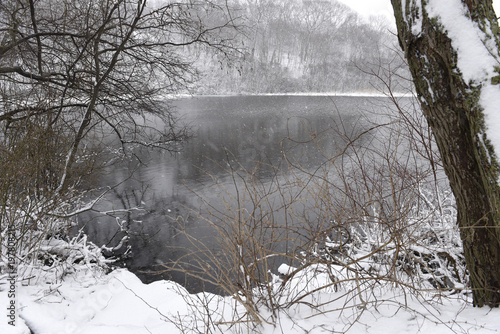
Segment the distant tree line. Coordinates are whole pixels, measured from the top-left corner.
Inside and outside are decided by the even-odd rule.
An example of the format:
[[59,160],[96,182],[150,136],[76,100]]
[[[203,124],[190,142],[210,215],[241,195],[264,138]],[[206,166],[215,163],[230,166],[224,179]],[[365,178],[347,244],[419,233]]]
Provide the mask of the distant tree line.
[[[381,17],[371,17],[369,21],[364,20],[356,13],[346,6],[334,0],[315,1],[295,0],[234,0],[230,2],[234,14],[244,18],[246,32],[241,37],[240,46],[243,51],[232,65],[228,66],[212,58],[201,57],[199,63],[206,76],[199,82],[197,91],[204,93],[265,93],[288,92],[328,92],[369,91],[374,90],[366,72],[377,71],[379,67],[390,64],[392,70],[406,69],[404,62],[396,51],[397,38],[391,31],[389,22]],[[400,80],[401,90],[407,89],[408,85],[404,80]]]

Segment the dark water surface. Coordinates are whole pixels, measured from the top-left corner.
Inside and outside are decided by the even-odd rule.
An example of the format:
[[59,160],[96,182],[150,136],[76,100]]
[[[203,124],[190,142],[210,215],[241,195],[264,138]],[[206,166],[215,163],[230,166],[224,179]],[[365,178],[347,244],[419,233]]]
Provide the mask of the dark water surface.
[[186,236],[179,232],[179,222],[194,238],[203,239],[207,245],[216,255],[218,246],[213,229],[204,217],[204,203],[209,203],[213,210],[220,211],[234,206],[238,194],[234,188],[241,186],[243,178],[235,177],[241,175],[251,175],[264,187],[283,180],[292,162],[307,170],[314,170],[341,147],[345,146],[346,139],[337,132],[355,135],[367,127],[364,113],[378,106],[385,99],[372,97],[278,96],[233,96],[229,97],[197,97],[180,99],[173,102],[183,123],[191,127],[195,136],[185,144],[181,154],[158,151],[136,151],[143,164],[127,163],[113,166],[98,182],[103,186],[119,185],[109,192],[97,209],[104,211],[138,208],[127,213],[116,215],[95,214],[79,217],[91,240],[99,245],[115,246],[126,233],[130,238],[131,255],[126,261],[126,266],[146,282],[162,279],[173,279],[185,285],[192,291],[199,291],[202,287],[200,283],[192,280],[186,281],[183,275],[176,273],[159,273],[159,264],[179,259],[193,251],[193,247]]

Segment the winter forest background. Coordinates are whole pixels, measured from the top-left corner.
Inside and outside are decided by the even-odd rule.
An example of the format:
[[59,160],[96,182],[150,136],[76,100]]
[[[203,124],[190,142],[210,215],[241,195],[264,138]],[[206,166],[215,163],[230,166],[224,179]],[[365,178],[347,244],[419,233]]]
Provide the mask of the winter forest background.
[[[376,90],[371,72],[380,70],[381,65],[389,64],[394,71],[405,65],[398,54],[397,38],[391,30],[387,18],[380,16],[374,16],[366,20],[342,3],[326,1],[292,1],[280,0],[272,1],[236,0],[234,14],[244,16],[245,20],[237,40],[233,40],[233,45],[243,50],[229,63],[219,58],[215,58],[196,48],[188,50],[190,55],[196,55],[196,65],[203,74],[200,81],[196,84],[196,92],[202,94],[304,92],[372,92]],[[404,90],[409,87],[409,81],[395,78],[394,86]]]

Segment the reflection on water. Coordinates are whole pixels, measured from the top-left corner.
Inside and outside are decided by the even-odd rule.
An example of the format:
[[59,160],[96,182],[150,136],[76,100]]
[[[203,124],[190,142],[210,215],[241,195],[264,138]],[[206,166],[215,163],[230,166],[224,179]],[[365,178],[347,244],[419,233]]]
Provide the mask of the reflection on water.
[[243,171],[249,173],[262,184],[277,182],[286,174],[290,161],[307,169],[314,169],[345,145],[345,139],[335,131],[354,134],[363,131],[363,123],[359,111],[372,103],[375,98],[328,97],[256,96],[247,97],[238,96],[234,97],[203,97],[183,99],[174,102],[183,123],[190,125],[195,136],[186,143],[182,152],[174,154],[160,151],[140,151],[135,152],[143,163],[131,162],[116,166],[99,180],[99,184],[112,186],[118,184],[106,197],[98,209],[104,211],[138,208],[116,218],[104,215],[83,216],[80,221],[85,222],[85,230],[96,244],[116,245],[126,232],[131,236],[132,257],[126,263],[129,269],[147,282],[162,278],[173,279],[184,284],[194,292],[202,288],[196,281],[185,282],[182,275],[171,273],[166,274],[144,273],[142,271],[159,269],[154,265],[177,260],[192,251],[190,244],[185,235],[178,231],[178,224],[175,220],[178,216],[193,237],[206,240],[208,245],[217,253],[214,231],[206,221],[197,215],[204,200],[216,210],[222,210],[234,200],[234,180],[231,175]]

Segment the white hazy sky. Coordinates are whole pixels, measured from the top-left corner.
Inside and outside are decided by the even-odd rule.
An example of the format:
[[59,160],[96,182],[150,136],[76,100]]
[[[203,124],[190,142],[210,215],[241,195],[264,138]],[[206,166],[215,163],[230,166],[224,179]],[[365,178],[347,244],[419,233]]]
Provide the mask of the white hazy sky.
[[[383,15],[390,18],[391,22],[394,22],[392,6],[390,0],[337,0],[345,4],[361,14],[366,17],[370,15]],[[500,15],[500,0],[493,0],[493,4],[495,8],[497,15]]]

